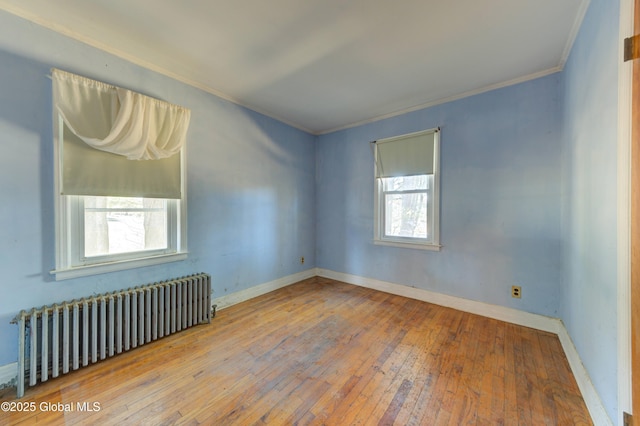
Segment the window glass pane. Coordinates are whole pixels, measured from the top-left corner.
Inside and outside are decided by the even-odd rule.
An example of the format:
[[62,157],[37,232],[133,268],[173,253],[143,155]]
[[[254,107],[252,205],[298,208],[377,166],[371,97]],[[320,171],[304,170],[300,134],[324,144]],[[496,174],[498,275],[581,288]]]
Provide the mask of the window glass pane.
[[167,248],[168,244],[167,231],[167,215],[166,200],[156,199],[109,197],[84,197],[85,207],[84,211],[85,229],[85,256],[88,257]]
[[427,193],[410,193],[408,194],[384,194],[385,210],[384,220],[385,236],[398,237],[427,238]]
[[392,177],[381,179],[383,184],[383,191],[395,191],[418,190],[424,190],[428,188],[428,183],[432,175],[418,175],[416,176]]

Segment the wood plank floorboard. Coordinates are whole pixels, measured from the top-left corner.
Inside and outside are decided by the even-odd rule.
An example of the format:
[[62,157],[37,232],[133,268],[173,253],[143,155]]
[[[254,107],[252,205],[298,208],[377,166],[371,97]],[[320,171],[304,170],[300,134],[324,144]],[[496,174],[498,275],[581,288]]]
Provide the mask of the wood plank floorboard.
[[[157,425],[588,425],[592,423],[559,341],[555,335],[411,299],[316,277],[219,311],[210,325],[194,327],[29,389],[21,400],[15,400],[15,388],[0,390],[0,401],[36,407],[31,411],[0,411],[0,425],[85,425],[89,424],[112,425],[146,424]],[[82,403],[99,404],[99,410],[90,412],[77,409]],[[54,410],[62,404],[70,404],[73,411]]]

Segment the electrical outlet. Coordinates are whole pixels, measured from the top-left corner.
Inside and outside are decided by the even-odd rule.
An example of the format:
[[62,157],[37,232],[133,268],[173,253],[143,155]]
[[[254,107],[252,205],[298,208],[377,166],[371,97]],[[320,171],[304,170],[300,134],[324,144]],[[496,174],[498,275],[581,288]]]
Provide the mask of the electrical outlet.
[[522,291],[520,286],[512,286],[511,289],[511,296],[514,298],[521,298],[522,294]]
[[303,264],[304,264],[305,260],[304,256],[303,255],[300,259],[300,263]]

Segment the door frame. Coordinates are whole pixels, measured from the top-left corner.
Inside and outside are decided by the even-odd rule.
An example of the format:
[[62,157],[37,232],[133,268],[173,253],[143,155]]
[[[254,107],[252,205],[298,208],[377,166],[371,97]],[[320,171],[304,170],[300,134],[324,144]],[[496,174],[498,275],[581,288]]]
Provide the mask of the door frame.
[[[634,423],[640,424],[640,80],[640,59],[635,59],[630,63],[632,78],[631,88],[632,96],[630,110],[630,118],[631,136],[630,140],[631,158],[631,222],[630,226],[631,254],[630,302],[631,360],[631,408],[635,418]],[[632,35],[640,34],[640,0],[635,0],[635,4],[630,5],[633,24]]]
[[[640,343],[633,338],[634,325],[640,318],[640,262],[637,261],[640,247],[640,232],[634,237],[631,232],[640,226],[640,163],[640,145],[637,140],[640,135],[640,123],[634,123],[634,107],[637,115],[640,110],[640,83],[635,84],[636,96],[633,95],[634,85],[634,68],[640,72],[640,60],[623,62],[623,39],[639,32],[634,30],[634,25],[640,28],[640,19],[636,18],[634,23],[634,16],[640,13],[640,0],[620,0],[620,36],[619,98],[618,185],[618,406],[619,425],[623,425],[623,412],[635,414],[635,424],[640,425],[640,366],[631,367],[640,360],[634,360],[634,346]],[[636,150],[631,149],[635,144]]]

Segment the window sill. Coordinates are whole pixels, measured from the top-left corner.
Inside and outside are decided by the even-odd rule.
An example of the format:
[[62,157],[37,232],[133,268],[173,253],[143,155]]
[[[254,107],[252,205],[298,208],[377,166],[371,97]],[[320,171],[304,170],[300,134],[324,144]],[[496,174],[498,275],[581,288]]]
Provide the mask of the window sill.
[[57,281],[112,272],[149,266],[178,261],[183,260],[187,258],[187,252],[177,253],[129,260],[117,261],[93,265],[74,267],[50,271],[51,275],[55,275],[56,282]]
[[404,248],[423,250],[432,251],[440,251],[442,246],[441,245],[433,244],[417,243],[403,242],[380,240],[373,240],[373,245],[379,245],[395,247]]

